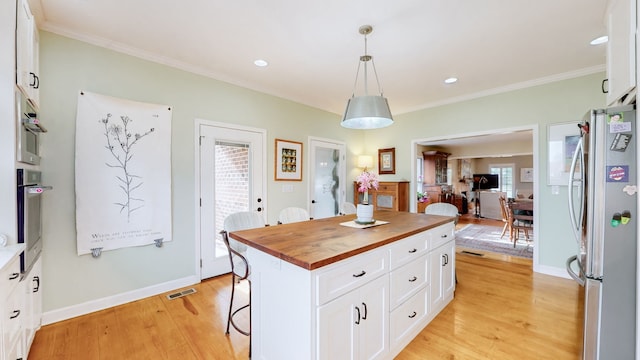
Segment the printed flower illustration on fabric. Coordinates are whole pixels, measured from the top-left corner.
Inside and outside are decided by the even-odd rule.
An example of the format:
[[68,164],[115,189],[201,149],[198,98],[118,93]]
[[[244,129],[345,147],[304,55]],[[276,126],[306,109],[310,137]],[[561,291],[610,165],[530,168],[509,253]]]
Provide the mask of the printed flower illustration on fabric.
[[133,147],[144,137],[154,132],[154,127],[143,133],[132,133],[131,126],[133,120],[127,116],[120,116],[120,122],[114,121],[110,113],[100,120],[104,127],[104,133],[107,143],[105,147],[113,157],[113,161],[104,163],[107,167],[112,168],[119,169],[120,174],[116,176],[118,186],[121,190],[123,195],[122,200],[114,203],[119,209],[120,213],[126,213],[128,223],[132,213],[144,206],[144,199],[135,196],[135,191],[139,189],[143,184],[142,177],[135,174],[131,165],[131,161],[134,156]]

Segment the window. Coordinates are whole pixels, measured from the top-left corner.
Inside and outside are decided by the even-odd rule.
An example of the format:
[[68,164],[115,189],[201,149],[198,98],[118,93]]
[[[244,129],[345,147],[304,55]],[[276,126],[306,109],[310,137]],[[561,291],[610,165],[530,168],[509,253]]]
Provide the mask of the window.
[[513,164],[493,164],[489,166],[491,174],[495,174],[499,175],[499,191],[506,192],[507,198],[514,198],[514,177],[513,177],[515,165]]

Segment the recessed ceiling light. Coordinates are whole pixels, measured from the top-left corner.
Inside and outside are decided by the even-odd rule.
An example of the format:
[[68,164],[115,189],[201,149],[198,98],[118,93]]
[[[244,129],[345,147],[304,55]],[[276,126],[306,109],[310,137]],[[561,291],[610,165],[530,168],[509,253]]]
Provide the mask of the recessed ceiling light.
[[266,67],[268,64],[268,62],[262,59],[259,59],[254,61],[254,64],[259,67]]
[[452,84],[458,81],[458,78],[454,77],[451,77],[446,79],[445,78],[444,83],[448,84]]
[[608,36],[604,35],[606,36],[601,36],[592,40],[590,43],[590,45],[597,45],[602,44],[608,42]]

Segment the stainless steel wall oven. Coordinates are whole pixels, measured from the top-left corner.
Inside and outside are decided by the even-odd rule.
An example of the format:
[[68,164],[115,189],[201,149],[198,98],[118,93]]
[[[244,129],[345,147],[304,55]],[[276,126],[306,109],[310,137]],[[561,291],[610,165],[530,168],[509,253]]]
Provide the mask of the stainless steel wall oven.
[[41,208],[43,193],[53,188],[49,186],[43,186],[41,183],[41,171],[22,169],[17,169],[17,197],[18,243],[25,243],[25,250],[21,256],[20,260],[22,273],[26,274],[38,258],[42,250],[42,240],[41,221],[42,215]]
[[17,160],[20,162],[36,165],[40,164],[41,157],[40,154],[40,134],[47,131],[40,123],[35,107],[29,101],[26,96],[19,91],[16,91],[16,111],[18,124],[17,125],[18,132],[17,137]]

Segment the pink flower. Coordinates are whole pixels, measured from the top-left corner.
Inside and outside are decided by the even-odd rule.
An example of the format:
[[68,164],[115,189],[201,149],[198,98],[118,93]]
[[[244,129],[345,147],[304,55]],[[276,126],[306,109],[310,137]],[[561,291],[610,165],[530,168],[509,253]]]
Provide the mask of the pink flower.
[[373,188],[377,190],[379,186],[379,182],[377,174],[365,171],[355,178],[359,185],[358,191],[363,193],[368,191],[369,189]]

